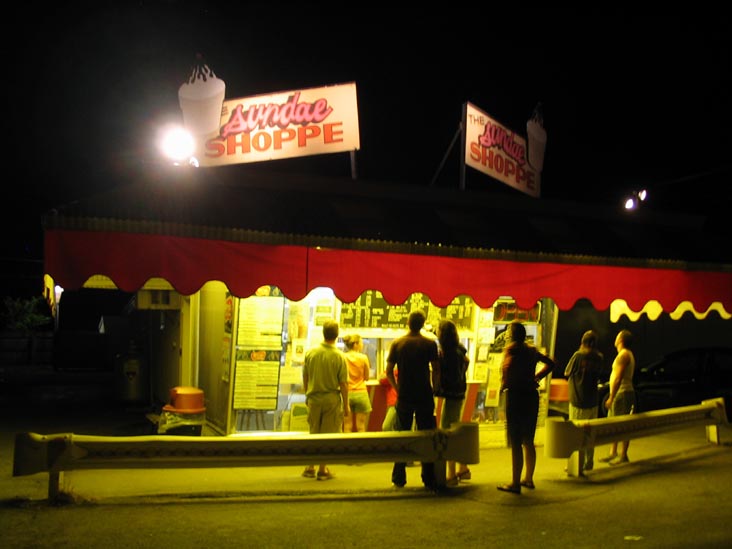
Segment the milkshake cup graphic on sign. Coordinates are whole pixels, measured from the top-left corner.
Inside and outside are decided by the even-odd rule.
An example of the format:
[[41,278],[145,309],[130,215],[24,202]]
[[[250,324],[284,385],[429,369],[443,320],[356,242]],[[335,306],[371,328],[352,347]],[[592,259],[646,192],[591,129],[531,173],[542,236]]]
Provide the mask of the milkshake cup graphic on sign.
[[530,165],[539,172],[543,171],[544,156],[547,139],[547,134],[543,126],[543,116],[541,112],[541,105],[539,104],[534,110],[531,118],[527,123],[528,149],[528,160]]
[[205,64],[200,54],[187,81],[181,85],[178,92],[180,109],[181,107],[185,127],[195,135],[205,136],[219,132],[222,108],[225,95],[225,84],[223,80],[217,78],[209,66]]

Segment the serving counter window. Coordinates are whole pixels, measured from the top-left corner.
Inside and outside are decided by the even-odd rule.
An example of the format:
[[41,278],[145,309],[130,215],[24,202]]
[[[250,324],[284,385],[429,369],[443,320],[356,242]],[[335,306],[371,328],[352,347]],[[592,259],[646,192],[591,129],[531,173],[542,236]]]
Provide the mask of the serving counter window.
[[499,300],[491,309],[480,309],[468,296],[458,296],[446,307],[437,307],[423,294],[415,293],[403,304],[389,305],[379,291],[366,291],[355,303],[341,303],[330,289],[318,288],[301,301],[289,301],[274,287],[263,287],[253,296],[240,300],[234,310],[231,357],[232,371],[231,407],[236,431],[263,430],[286,431],[307,431],[305,400],[302,384],[302,370],[305,353],[322,341],[322,325],[325,320],[335,317],[340,326],[339,346],[343,349],[342,337],[357,333],[364,341],[364,352],[370,358],[371,370],[368,385],[374,407],[368,430],[379,430],[386,409],[379,404],[383,399],[379,392],[385,390],[378,380],[385,374],[387,353],[393,340],[407,333],[407,318],[413,310],[422,310],[427,318],[425,334],[435,338],[439,321],[450,318],[457,325],[461,341],[469,351],[470,365],[468,372],[469,389],[463,416],[463,421],[498,419],[500,372],[499,358],[503,347],[506,325],[516,317],[524,320],[532,340],[541,346],[546,332],[541,326],[542,310],[541,302],[531,311],[520,311],[511,300]]
[[[553,356],[556,330],[557,311],[556,306],[551,300],[545,299],[538,302],[530,309],[520,309],[511,298],[497,300],[493,308],[479,311],[477,315],[474,364],[469,384],[469,394],[466,400],[466,407],[471,403],[471,391],[475,393],[474,405],[471,420],[488,423],[502,423],[504,419],[504,402],[500,391],[502,354],[507,341],[508,325],[516,319],[524,323],[527,333],[527,342],[538,347],[541,351]],[[542,380],[539,388],[540,398],[539,424],[543,425],[548,409],[548,387],[552,375]]]

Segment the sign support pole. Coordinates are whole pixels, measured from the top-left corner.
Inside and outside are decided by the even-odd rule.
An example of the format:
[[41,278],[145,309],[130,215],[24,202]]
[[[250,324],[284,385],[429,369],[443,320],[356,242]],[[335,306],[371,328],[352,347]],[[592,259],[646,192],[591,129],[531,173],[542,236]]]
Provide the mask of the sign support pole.
[[[459,122],[458,129],[453,137],[451,142],[436,171],[430,183],[430,187],[434,186],[435,182],[443,167],[459,136],[464,135],[463,128],[463,124]],[[463,188],[463,182],[461,177],[461,188]],[[463,144],[464,142],[464,136],[463,138]]]
[[356,180],[357,178],[356,159],[355,150],[351,150],[350,153],[351,172],[351,176],[353,180]]
[[467,123],[467,103],[464,103],[461,123],[460,127],[461,133],[461,153],[459,165],[460,167],[460,175],[459,186],[460,190],[465,190],[466,186],[466,165],[465,161],[466,155],[466,132],[464,131]]

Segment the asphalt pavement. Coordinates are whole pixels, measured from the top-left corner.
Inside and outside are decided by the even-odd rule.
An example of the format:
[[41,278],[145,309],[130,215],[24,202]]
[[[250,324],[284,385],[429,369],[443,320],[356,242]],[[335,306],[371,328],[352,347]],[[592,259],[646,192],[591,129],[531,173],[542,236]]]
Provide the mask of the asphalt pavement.
[[[0,532],[6,547],[232,547],[241,545],[263,547],[373,547],[388,538],[390,547],[462,547],[488,545],[499,547],[626,547],[629,543],[644,547],[729,547],[732,535],[728,520],[732,506],[732,428],[723,426],[720,445],[708,443],[704,426],[692,426],[663,434],[637,439],[631,443],[629,463],[613,467],[600,463],[583,478],[568,477],[564,471],[566,460],[544,456],[544,428],[537,430],[536,488],[517,495],[496,491],[496,486],[510,479],[510,451],[506,447],[502,423],[480,425],[480,463],[471,466],[472,479],[435,496],[420,485],[418,466],[407,468],[408,485],[400,490],[390,484],[391,463],[331,466],[337,478],[327,481],[303,478],[301,466],[73,471],[62,474],[61,488],[68,497],[53,505],[47,500],[48,474],[12,477],[14,434],[24,432],[125,436],[150,433],[145,409],[69,397],[60,387],[52,397],[29,398],[25,395],[4,395],[0,402]],[[597,457],[602,456],[608,447],[598,447]],[[452,534],[440,539],[446,528]]]
[[[408,482],[405,490],[395,490],[390,481],[392,463],[372,463],[360,465],[332,465],[331,469],[336,478],[327,482],[301,477],[303,466],[279,465],[273,462],[272,467],[250,467],[182,469],[84,470],[63,472],[61,476],[61,490],[73,500],[101,502],[121,499],[150,498],[170,500],[192,498],[308,497],[362,494],[390,495],[396,497],[430,495],[421,485],[418,465],[408,469]],[[32,432],[41,434],[70,433],[90,435],[127,436],[152,434],[151,424],[146,417],[147,409],[111,402],[67,401],[57,395],[44,401],[36,401],[27,406],[15,399],[6,399],[0,405],[3,420],[0,432],[0,501],[46,501],[48,492],[48,473],[18,477],[12,477],[12,462],[15,433]],[[536,486],[551,486],[556,497],[569,497],[575,490],[586,491],[589,486],[598,486],[669,459],[687,459],[690,455],[729,451],[732,438],[729,428],[724,428],[721,447],[707,442],[704,426],[693,426],[666,434],[637,439],[631,443],[630,464],[617,467],[597,463],[595,470],[587,472],[586,478],[571,478],[564,472],[567,460],[544,457],[544,428],[540,426],[536,434],[537,452]],[[506,448],[504,423],[498,422],[480,424],[480,463],[472,466],[472,479],[456,488],[456,492],[468,486],[492,487],[510,480],[510,451]],[[596,449],[597,458],[607,453],[607,446]]]

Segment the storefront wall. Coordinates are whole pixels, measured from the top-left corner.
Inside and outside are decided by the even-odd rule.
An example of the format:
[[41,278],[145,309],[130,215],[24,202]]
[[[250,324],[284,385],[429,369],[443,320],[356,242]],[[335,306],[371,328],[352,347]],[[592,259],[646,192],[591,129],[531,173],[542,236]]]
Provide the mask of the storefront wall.
[[[208,282],[198,293],[183,299],[181,311],[150,311],[147,316],[151,334],[152,392],[155,401],[166,402],[171,387],[191,384],[201,388],[205,395],[207,425],[214,432],[221,434],[258,430],[307,430],[303,416],[291,422],[292,414],[302,412],[305,400],[301,385],[303,352],[322,341],[321,325],[324,318],[337,318],[341,324],[341,336],[356,332],[364,339],[372,367],[369,389],[373,410],[367,426],[370,431],[379,431],[386,410],[385,389],[378,380],[384,373],[386,353],[392,340],[406,333],[406,326],[364,327],[364,320],[380,324],[386,311],[380,299],[374,319],[358,302],[343,304],[327,289],[318,289],[299,302],[282,298],[281,347],[275,405],[258,409],[237,407],[234,403],[237,345],[247,347],[247,342],[236,339],[242,301],[262,298],[256,295],[242,300],[231,295],[222,282]],[[461,420],[499,420],[502,416],[497,381],[501,342],[496,342],[508,322],[517,317],[528,322],[529,334],[535,344],[555,358],[559,375],[585,329],[595,329],[600,334],[606,356],[613,357],[612,341],[617,330],[628,328],[637,335],[639,342],[637,353],[639,363],[644,363],[680,346],[725,344],[730,322],[713,315],[702,323],[689,314],[678,320],[671,320],[666,312],[654,322],[645,317],[633,322],[623,316],[617,323],[610,322],[609,311],[598,311],[585,299],[569,311],[560,312],[549,298],[538,303],[538,323],[532,323],[532,312],[519,309],[509,299],[497,302],[498,308],[482,309],[466,300],[469,320],[458,320],[461,340],[468,348],[471,361],[468,374],[469,386]],[[397,325],[403,322],[411,303],[422,304],[425,297],[417,293],[401,306],[388,306]],[[548,412],[548,381],[542,385],[540,423],[545,419]],[[431,318],[427,329],[435,329],[438,321],[434,315],[446,311],[430,304]],[[465,297],[455,301],[452,314],[456,316],[455,307],[466,307]],[[373,292],[366,292],[359,301],[364,302],[373,298]],[[442,412],[439,398],[436,402],[437,416]],[[188,348],[198,350],[190,360]],[[500,318],[494,318],[494,309],[499,311]],[[266,291],[278,293],[273,286]],[[360,320],[353,318],[357,309]],[[480,349],[488,345],[487,354]]]
[[[281,338],[298,331],[300,353],[319,340],[319,320],[325,316],[341,318],[335,306],[326,311],[307,303],[306,324],[291,327],[290,311],[294,303],[301,312],[310,293],[319,287],[332,287],[338,303],[356,303],[368,288],[379,288],[388,304],[408,303],[417,288],[437,306],[449,307],[456,296],[469,296],[485,312],[504,295],[511,295],[519,307],[529,309],[538,301],[550,301],[563,311],[571,309],[579,299],[587,298],[596,310],[606,310],[615,299],[623,299],[636,311],[652,299],[668,312],[687,299],[701,312],[717,301],[732,311],[732,273],[723,265],[710,271],[680,263],[666,264],[630,265],[543,261],[541,254],[514,260],[492,258],[474,250],[461,250],[466,255],[427,255],[424,246],[407,253],[276,243],[250,242],[181,236],[170,226],[171,235],[115,231],[54,229],[45,231],[45,267],[48,277],[46,297],[52,301],[54,283],[69,289],[81,288],[95,275],[109,275],[120,290],[136,293],[155,277],[163,279],[180,295],[191,298],[189,311],[187,301],[181,306],[177,339],[173,331],[176,319],[169,313],[151,313],[151,329],[162,342],[152,349],[154,375],[154,396],[162,400],[170,386],[196,384],[205,390],[209,423],[224,434],[247,427],[253,414],[256,428],[285,429],[283,418],[274,412],[291,409],[302,398],[292,386],[281,395],[280,385],[296,386],[302,379],[293,350],[289,360]],[[249,346],[247,355],[238,352],[236,317],[242,301],[255,294],[262,284],[276,284],[282,298],[279,351]],[[236,369],[257,371],[263,361],[265,378],[280,378],[274,383],[256,382],[249,388]],[[547,335],[537,332],[537,343],[552,353],[555,337]],[[385,341],[405,331],[403,326],[381,326],[377,329],[397,330],[374,338]],[[473,353],[471,378],[482,378],[475,373],[480,356]],[[266,386],[269,393],[252,403]],[[364,330],[364,325],[353,325],[353,329]],[[343,325],[344,335],[351,327]]]
[[[384,374],[386,357],[390,343],[407,332],[406,320],[412,310],[424,310],[428,319],[426,335],[433,337],[441,318],[451,318],[458,326],[461,339],[468,349],[471,363],[468,373],[469,386],[462,417],[465,422],[479,416],[485,402],[493,408],[499,408],[500,361],[507,325],[516,318],[526,322],[531,342],[552,354],[556,328],[556,307],[550,299],[543,300],[530,310],[522,310],[509,298],[502,299],[498,305],[500,316],[494,324],[493,309],[480,309],[467,297],[456,298],[447,308],[436,307],[423,294],[415,293],[402,305],[392,305],[385,302],[380,292],[366,291],[357,302],[342,304],[330,289],[318,288],[301,301],[289,301],[274,287],[261,287],[259,294],[243,299],[234,299],[230,313],[223,304],[230,296],[223,285],[208,283],[201,293],[201,353],[199,382],[206,395],[207,419],[214,429],[229,433],[257,430],[308,430],[302,417],[305,401],[302,386],[302,368],[305,352],[322,341],[322,324],[326,319],[335,318],[341,325],[341,337],[358,332],[366,343],[364,351],[370,358],[372,370],[368,384],[373,410],[367,428],[372,431],[380,430],[386,409],[385,387],[378,382]],[[546,417],[547,383],[541,389],[543,406],[540,421]],[[223,367],[226,344],[230,344],[230,364]],[[438,398],[435,409],[439,419],[442,404]],[[231,330],[224,328],[228,315],[232,318]],[[494,388],[489,399],[487,387]]]
[[230,335],[226,336],[227,289],[225,285],[219,282],[207,282],[200,291],[199,352],[198,367],[198,387],[204,391],[207,424],[215,431],[222,433],[228,433],[230,388],[228,378],[231,348]]

